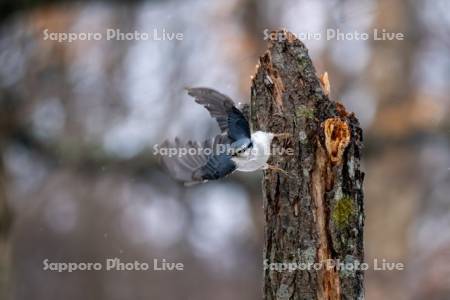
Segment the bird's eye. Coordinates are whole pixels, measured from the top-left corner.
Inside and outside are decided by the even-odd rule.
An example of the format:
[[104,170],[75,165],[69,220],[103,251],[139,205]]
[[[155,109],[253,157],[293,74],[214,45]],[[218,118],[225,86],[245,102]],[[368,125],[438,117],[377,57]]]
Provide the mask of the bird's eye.
[[241,154],[245,152],[246,148],[245,147],[241,147],[243,148],[240,148],[236,150],[236,154]]

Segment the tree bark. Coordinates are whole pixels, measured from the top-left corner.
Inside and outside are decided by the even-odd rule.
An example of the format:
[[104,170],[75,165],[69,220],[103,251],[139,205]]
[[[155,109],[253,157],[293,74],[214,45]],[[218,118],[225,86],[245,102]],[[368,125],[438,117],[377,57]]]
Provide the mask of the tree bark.
[[[357,270],[363,260],[363,227],[364,219],[362,186],[364,175],[360,170],[360,158],[362,143],[362,131],[355,116],[347,112],[341,103],[330,101],[325,81],[318,78],[305,46],[289,32],[278,31],[272,33],[266,53],[262,56],[252,83],[250,116],[253,129],[279,133],[291,133],[291,139],[275,140],[274,144],[284,149],[293,149],[292,153],[272,153],[269,163],[285,170],[288,174],[271,170],[264,171],[263,188],[265,221],[264,282],[264,299],[364,299],[363,270]],[[282,270],[273,263],[295,263],[296,270]],[[345,264],[349,267],[334,266],[331,262]],[[310,263],[321,263],[320,267]],[[356,266],[353,271],[350,266]]]

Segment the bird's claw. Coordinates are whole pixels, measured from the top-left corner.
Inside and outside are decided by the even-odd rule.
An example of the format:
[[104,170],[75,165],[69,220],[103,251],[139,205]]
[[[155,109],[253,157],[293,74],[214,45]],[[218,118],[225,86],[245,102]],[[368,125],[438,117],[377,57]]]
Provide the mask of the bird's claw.
[[265,167],[265,169],[271,170],[277,172],[279,172],[287,176],[287,177],[296,178],[296,176],[294,176],[290,175],[287,171],[276,166],[271,165],[267,164]]
[[291,138],[293,136],[289,133],[277,133],[273,135],[275,136],[274,137],[281,139]]

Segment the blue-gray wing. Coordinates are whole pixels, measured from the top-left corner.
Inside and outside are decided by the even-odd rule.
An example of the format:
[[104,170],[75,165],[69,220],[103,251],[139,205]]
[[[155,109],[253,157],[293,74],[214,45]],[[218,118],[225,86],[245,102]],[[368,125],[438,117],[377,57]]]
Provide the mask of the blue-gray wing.
[[[174,178],[187,184],[189,184],[222,178],[234,171],[236,167],[235,163],[231,160],[231,155],[229,149],[230,139],[225,135],[217,135],[214,139],[205,141],[203,144],[189,140],[186,144],[182,144],[178,138],[176,139],[174,145],[166,141],[160,146],[161,154],[161,161],[163,165]],[[167,149],[164,153],[162,149]]]
[[188,94],[193,97],[194,97],[196,102],[204,106],[209,112],[212,117],[216,119],[220,128],[222,133],[227,133],[230,138],[234,141],[245,138],[250,138],[250,129],[248,121],[240,110],[236,108],[233,101],[227,96],[210,88],[197,87],[199,88],[187,88]]
[[216,180],[224,177],[236,170],[236,165],[231,159],[231,155],[227,153],[221,153],[219,154],[215,154],[210,156],[206,164],[199,169],[193,173],[193,177],[194,181]]

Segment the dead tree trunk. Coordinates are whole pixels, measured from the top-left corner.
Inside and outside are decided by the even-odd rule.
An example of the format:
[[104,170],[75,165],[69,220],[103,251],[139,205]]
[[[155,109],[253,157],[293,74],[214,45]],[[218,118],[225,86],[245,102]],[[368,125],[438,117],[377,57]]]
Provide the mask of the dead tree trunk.
[[[263,183],[265,222],[265,242],[264,299],[360,299],[364,298],[363,273],[359,264],[363,262],[363,225],[364,221],[362,184],[364,175],[360,170],[360,158],[362,143],[362,131],[355,116],[346,112],[342,105],[329,99],[326,85],[327,81],[318,78],[305,46],[290,33],[279,31],[273,33],[266,52],[261,58],[251,89],[251,119],[253,130],[261,130],[279,133],[286,132],[291,134],[293,138],[273,143],[285,149],[293,149],[293,153],[273,153],[269,163],[287,171],[289,175],[271,170],[265,171]],[[282,270],[272,263],[295,263],[297,270]],[[347,268],[342,265],[333,266],[332,262],[346,264]],[[326,263],[320,266],[307,263]]]

